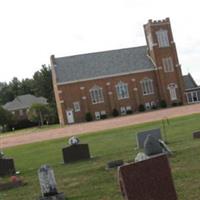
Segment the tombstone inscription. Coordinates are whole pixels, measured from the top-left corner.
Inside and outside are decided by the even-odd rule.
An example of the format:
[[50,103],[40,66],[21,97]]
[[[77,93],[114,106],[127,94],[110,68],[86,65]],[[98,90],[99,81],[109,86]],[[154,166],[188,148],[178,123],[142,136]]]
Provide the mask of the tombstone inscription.
[[161,132],[159,128],[155,129],[139,132],[137,133],[136,138],[138,148],[144,148],[144,142],[147,136],[150,135],[157,139],[162,139],[162,137]]
[[42,196],[38,198],[40,199],[38,200],[65,200],[64,194],[62,193],[58,193],[57,188],[57,186],[55,178],[53,169],[50,166],[46,165],[42,165],[38,170],[38,174],[40,185]]
[[168,159],[166,155],[162,154],[163,155],[157,155],[139,162],[128,164],[118,168],[118,174],[121,191],[123,196],[125,200],[177,200],[177,197],[172,178],[169,164]]
[[64,163],[67,164],[72,162],[86,159],[90,159],[90,155],[89,148],[88,144],[79,144],[79,139],[74,137],[71,137],[68,142],[71,145],[62,149]]
[[163,153],[163,149],[160,144],[158,140],[156,140],[153,136],[149,135],[148,135],[145,140],[144,143],[144,153],[148,156],[150,156],[158,154]]

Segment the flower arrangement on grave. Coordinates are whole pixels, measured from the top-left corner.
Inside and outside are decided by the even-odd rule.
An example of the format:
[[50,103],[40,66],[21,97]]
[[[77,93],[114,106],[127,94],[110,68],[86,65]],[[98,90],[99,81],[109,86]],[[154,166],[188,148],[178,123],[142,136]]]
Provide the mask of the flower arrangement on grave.
[[70,145],[78,145],[80,141],[77,137],[73,136],[69,138],[68,143]]

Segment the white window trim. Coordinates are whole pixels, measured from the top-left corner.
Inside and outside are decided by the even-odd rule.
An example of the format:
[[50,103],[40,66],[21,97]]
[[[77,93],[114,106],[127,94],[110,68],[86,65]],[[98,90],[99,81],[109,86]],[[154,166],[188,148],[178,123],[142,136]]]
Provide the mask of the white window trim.
[[158,42],[160,48],[167,47],[171,46],[170,45],[168,35],[168,31],[166,30],[160,29],[160,30],[156,32],[156,34]]
[[146,110],[150,110],[151,109],[151,105],[150,102],[145,102],[145,108]]
[[100,120],[101,119],[101,115],[100,112],[96,111],[95,114],[95,118],[96,120]]
[[[187,92],[186,95],[188,104],[191,104],[200,102],[200,98],[198,96],[198,92],[200,92],[200,91],[193,91],[191,92]],[[191,95],[192,101],[189,101],[189,95],[188,97],[189,93]],[[194,101],[194,93],[196,95],[197,99],[197,101]]]
[[164,57],[166,58],[162,58],[162,62],[163,66],[165,72],[173,72],[174,70],[173,60],[172,57]]
[[100,87],[96,85],[94,86],[89,90],[92,103],[93,104],[103,103],[104,102],[103,89]]
[[154,94],[154,89],[153,80],[148,78],[144,78],[144,79],[140,81],[141,86],[143,94],[143,96],[151,95]]
[[[129,95],[128,84],[121,81],[119,81],[115,86],[118,100],[127,99],[129,98]],[[123,97],[122,93],[124,89],[125,92],[123,93],[125,94]]]
[[123,106],[121,107],[120,108],[120,114],[122,115],[126,115],[127,114],[126,109],[126,108],[127,107]]
[[169,85],[168,83],[168,88],[170,96],[171,101],[174,101],[178,99],[177,96],[177,92],[176,91],[177,85],[174,83],[170,83]]
[[81,111],[80,106],[80,102],[78,101],[74,102],[73,103],[74,111],[76,112],[80,112]]

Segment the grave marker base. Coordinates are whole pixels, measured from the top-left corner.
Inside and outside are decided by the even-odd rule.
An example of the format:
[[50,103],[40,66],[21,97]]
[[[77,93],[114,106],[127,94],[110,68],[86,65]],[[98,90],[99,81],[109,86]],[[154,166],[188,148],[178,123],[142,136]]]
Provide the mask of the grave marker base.
[[37,200],[65,200],[68,198],[65,198],[64,193],[59,193],[57,194],[52,196],[44,197],[39,197],[39,199]]

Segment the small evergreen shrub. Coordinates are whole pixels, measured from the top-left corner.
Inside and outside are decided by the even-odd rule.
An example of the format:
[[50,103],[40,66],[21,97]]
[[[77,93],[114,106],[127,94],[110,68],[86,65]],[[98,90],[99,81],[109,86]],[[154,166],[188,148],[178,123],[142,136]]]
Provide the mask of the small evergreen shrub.
[[160,103],[160,107],[162,108],[166,108],[167,106],[166,102],[164,101],[166,100],[161,100]]
[[173,102],[172,105],[173,107],[178,106],[178,102]]
[[119,116],[119,113],[117,109],[113,109],[112,114],[113,117],[115,117]]
[[134,112],[131,110],[127,110],[126,114],[127,113],[128,114],[132,114]]
[[152,105],[151,108],[152,109],[154,110],[158,108],[157,105]]
[[144,112],[145,110],[145,106],[142,104],[139,105],[139,110],[140,112]]
[[177,105],[182,106],[183,104],[183,102],[181,101],[177,103],[179,104]]
[[106,119],[107,117],[107,115],[106,114],[102,114],[101,117],[101,119]]
[[85,120],[88,122],[93,120],[92,116],[90,112],[89,112],[85,114]]

